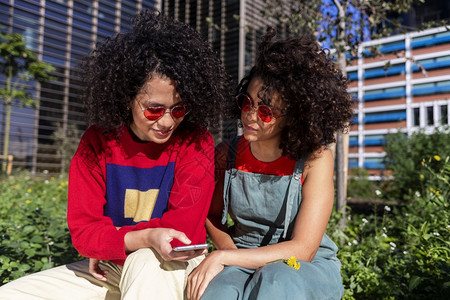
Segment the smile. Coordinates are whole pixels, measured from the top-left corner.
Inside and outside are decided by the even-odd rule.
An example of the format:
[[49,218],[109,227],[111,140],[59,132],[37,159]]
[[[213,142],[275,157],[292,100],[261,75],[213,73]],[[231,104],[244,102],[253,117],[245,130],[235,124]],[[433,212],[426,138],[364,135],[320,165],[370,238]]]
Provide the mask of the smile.
[[158,135],[163,137],[167,136],[171,134],[173,130],[172,129],[166,130],[158,130],[154,129],[154,132]]

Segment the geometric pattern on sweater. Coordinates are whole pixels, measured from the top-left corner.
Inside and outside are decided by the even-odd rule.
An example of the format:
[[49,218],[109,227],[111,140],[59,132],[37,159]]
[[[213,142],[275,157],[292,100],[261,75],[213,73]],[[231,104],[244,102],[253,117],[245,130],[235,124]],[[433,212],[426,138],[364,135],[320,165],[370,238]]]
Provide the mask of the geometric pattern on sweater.
[[108,163],[106,167],[106,197],[107,201],[104,210],[104,214],[112,219],[114,226],[119,227],[138,224],[138,222],[147,221],[154,218],[160,218],[167,209],[170,192],[173,185],[175,163],[171,162],[164,166],[156,166],[152,168],[141,168]]

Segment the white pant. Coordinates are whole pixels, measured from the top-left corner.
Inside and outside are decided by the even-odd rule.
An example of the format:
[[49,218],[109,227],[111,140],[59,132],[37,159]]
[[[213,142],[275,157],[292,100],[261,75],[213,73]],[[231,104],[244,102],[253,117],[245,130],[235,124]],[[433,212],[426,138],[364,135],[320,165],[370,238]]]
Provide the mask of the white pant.
[[0,300],[69,299],[122,299],[127,300],[150,299],[183,299],[187,276],[204,259],[203,255],[185,262],[175,261],[164,261],[154,249],[145,248],[137,251],[129,255],[123,267],[110,262],[100,262],[100,268],[109,270],[106,282],[95,279],[89,272],[89,260],[85,260],[39,272],[15,280],[0,287]]

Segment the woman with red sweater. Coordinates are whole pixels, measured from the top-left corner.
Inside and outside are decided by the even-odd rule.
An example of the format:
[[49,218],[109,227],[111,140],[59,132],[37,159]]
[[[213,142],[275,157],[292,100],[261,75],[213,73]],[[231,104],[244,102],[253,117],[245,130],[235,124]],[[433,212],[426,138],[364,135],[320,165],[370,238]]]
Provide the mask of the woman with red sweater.
[[27,276],[0,287],[1,299],[66,299],[72,297],[78,299],[142,299],[151,295],[156,299],[182,299],[187,275],[203,260],[206,249],[177,252],[172,248],[183,245],[205,243],[206,237],[205,223],[214,187],[214,141],[205,126],[217,125],[218,112],[224,111],[225,96],[228,90],[226,74],[222,65],[207,43],[189,26],[166,18],[154,12],[142,12],[134,19],[134,26],[130,32],[119,34],[103,42],[82,63],[83,77],[86,88],[84,98],[90,126],[83,136],[70,168],[67,220],[74,246],[80,254],[88,259]]

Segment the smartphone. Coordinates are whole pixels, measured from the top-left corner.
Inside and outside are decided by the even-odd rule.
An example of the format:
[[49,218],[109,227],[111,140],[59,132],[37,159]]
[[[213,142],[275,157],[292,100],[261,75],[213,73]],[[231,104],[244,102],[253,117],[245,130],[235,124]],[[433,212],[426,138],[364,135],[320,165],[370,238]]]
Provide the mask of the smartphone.
[[204,249],[209,247],[209,244],[207,243],[203,244],[198,244],[182,246],[174,247],[173,250],[176,251],[184,251],[195,250]]

